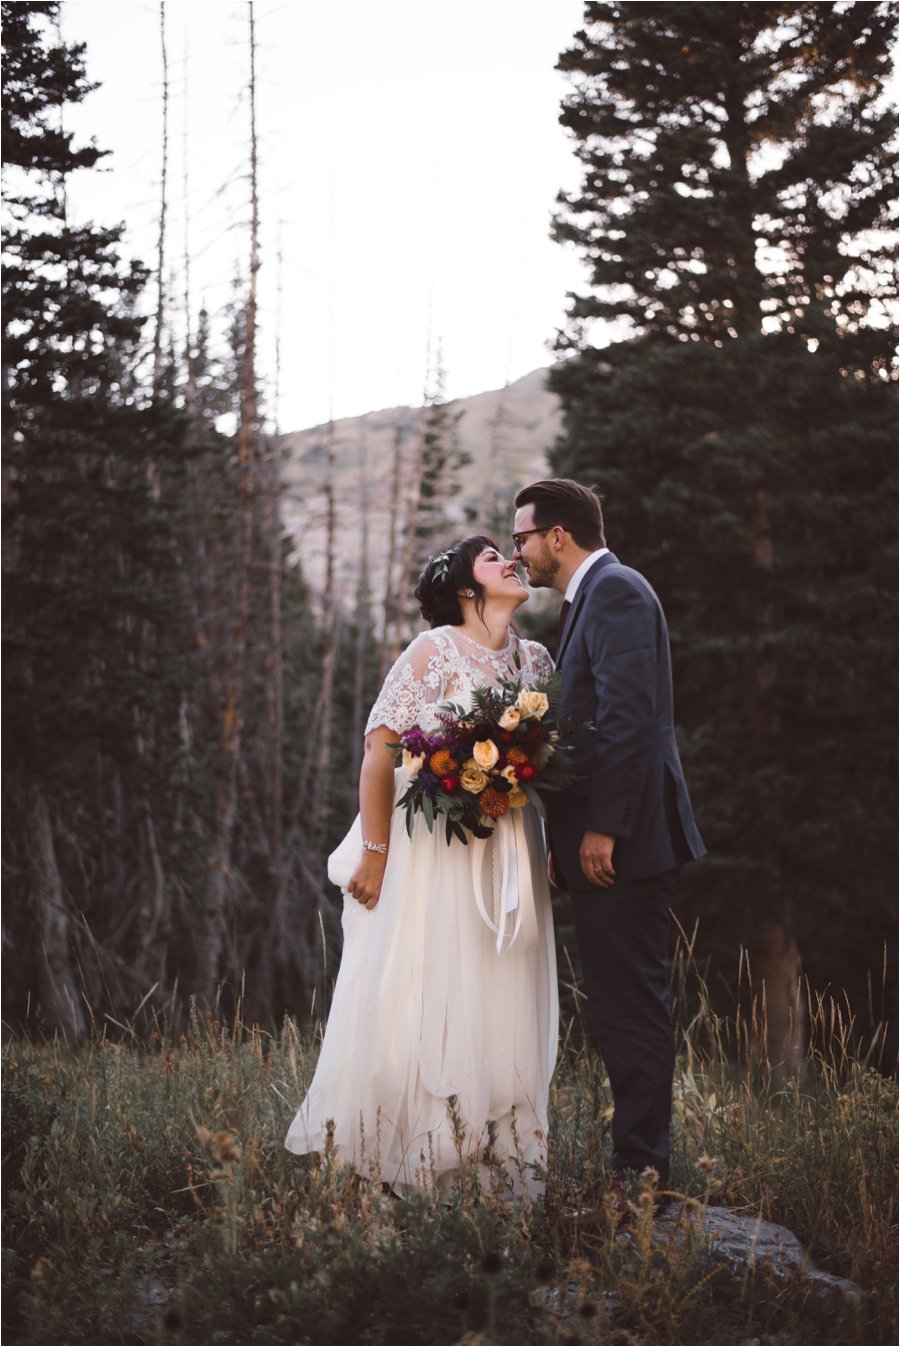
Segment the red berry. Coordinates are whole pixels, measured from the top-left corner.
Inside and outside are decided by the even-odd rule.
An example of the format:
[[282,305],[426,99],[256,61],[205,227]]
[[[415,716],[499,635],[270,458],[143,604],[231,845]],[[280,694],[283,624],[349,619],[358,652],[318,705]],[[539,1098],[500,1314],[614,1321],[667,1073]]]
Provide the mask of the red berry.
[[448,776],[441,778],[440,783],[443,790],[449,794],[455,793],[459,789],[460,781],[459,776]]
[[532,763],[525,763],[516,767],[516,775],[518,779],[525,781],[530,781],[536,778],[538,774],[537,770]]

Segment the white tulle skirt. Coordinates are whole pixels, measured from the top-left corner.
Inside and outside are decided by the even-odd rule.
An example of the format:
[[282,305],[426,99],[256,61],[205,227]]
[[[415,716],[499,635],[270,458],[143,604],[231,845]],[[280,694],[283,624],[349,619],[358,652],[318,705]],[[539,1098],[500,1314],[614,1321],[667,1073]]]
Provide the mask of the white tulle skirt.
[[[420,813],[409,838],[403,812],[395,810],[380,903],[370,912],[344,893],[342,959],[319,1059],[311,1087],[289,1129],[284,1145],[298,1154],[325,1150],[327,1133],[339,1159],[403,1192],[413,1188],[445,1190],[462,1161],[478,1166],[485,1186],[504,1168],[511,1191],[539,1192],[546,1151],[548,1092],[557,1051],[558,1007],[554,943],[542,824],[531,806],[507,814],[488,843],[465,846],[456,839],[448,846],[440,819],[431,833]],[[329,878],[343,888],[360,856],[361,835],[359,817],[329,862]],[[395,801],[409,783],[405,772],[396,771]]]

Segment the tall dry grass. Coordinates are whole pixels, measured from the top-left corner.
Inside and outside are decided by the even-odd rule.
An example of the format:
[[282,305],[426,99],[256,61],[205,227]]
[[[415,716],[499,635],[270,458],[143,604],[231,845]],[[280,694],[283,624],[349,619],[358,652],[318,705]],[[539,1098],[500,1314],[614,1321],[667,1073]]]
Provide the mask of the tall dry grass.
[[564,1216],[602,1176],[612,1111],[607,1082],[594,1054],[577,1046],[577,1026],[569,1026],[554,1085],[545,1200],[509,1202],[499,1174],[495,1191],[481,1194],[474,1175],[463,1168],[449,1205],[424,1195],[399,1202],[325,1155],[299,1160],[282,1150],[282,1136],[313,1072],[318,1046],[316,1031],[287,1022],[278,1033],[196,1015],[175,1040],[160,1027],[149,1045],[125,1031],[97,1032],[89,1047],[10,1040],[4,1050],[4,1334],[7,1343],[820,1343],[875,1343],[896,1341],[896,1081],[875,1067],[879,1043],[860,1049],[851,1017],[821,998],[808,1004],[811,1046],[802,1078],[780,1079],[764,1059],[765,1025],[758,1009],[737,1020],[716,1018],[686,949],[678,965],[675,995],[682,1023],[675,1097],[673,1189],[696,1204],[721,1204],[786,1225],[804,1241],[819,1267],[859,1283],[865,1302],[843,1315],[817,1303],[802,1282],[780,1288],[758,1278],[744,1294],[709,1266],[700,1238],[662,1242],[654,1237],[653,1210],[640,1200],[627,1238],[607,1229],[573,1235]]

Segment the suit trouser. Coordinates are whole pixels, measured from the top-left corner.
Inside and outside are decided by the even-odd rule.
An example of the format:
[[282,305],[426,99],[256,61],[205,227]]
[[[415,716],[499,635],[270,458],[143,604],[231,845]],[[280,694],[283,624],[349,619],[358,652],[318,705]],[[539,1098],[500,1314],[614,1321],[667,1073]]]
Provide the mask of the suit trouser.
[[669,912],[678,869],[644,879],[617,882],[609,889],[585,888],[571,893],[583,976],[595,1039],[609,1077],[615,1107],[613,1123],[613,1168],[618,1172],[654,1167],[665,1185],[669,1177],[669,1136],[675,1054],[669,997],[668,956]]

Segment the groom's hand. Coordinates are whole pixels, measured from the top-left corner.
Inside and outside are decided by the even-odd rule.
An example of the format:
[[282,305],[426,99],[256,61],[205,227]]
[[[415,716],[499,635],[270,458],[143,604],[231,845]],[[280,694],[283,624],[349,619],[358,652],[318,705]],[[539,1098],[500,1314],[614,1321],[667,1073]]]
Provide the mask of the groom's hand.
[[609,888],[614,883],[615,875],[612,859],[616,838],[611,836],[589,830],[585,832],[580,846],[579,857],[583,874],[592,885],[604,889]]

